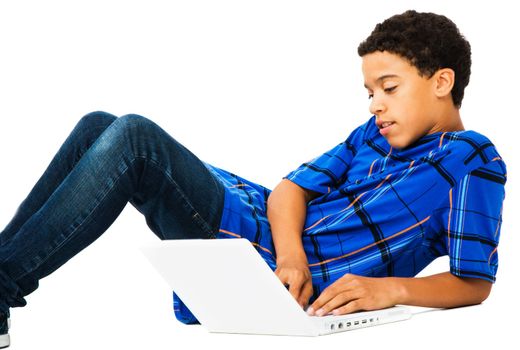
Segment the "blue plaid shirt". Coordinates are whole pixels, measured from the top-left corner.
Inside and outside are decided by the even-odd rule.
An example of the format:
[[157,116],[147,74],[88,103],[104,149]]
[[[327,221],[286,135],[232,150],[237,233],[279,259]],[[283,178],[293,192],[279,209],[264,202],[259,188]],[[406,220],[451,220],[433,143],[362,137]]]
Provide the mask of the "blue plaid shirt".
[[[473,131],[439,132],[424,136],[404,149],[393,149],[380,133],[373,115],[368,121],[354,130],[347,139],[324,153],[301,165],[283,177],[305,188],[322,194],[308,203],[302,239],[312,277],[314,293],[308,303],[313,302],[325,288],[346,273],[377,277],[391,276],[413,277],[437,257],[449,255],[451,273],[457,276],[481,278],[494,283],[498,265],[497,247],[499,242],[503,201],[505,196],[506,166],[491,141],[483,135]],[[267,199],[272,190],[206,163],[207,168],[225,185],[225,204],[218,238],[247,238],[274,272],[276,268],[276,255],[267,216]],[[174,292],[174,315],[183,323],[199,323]]]

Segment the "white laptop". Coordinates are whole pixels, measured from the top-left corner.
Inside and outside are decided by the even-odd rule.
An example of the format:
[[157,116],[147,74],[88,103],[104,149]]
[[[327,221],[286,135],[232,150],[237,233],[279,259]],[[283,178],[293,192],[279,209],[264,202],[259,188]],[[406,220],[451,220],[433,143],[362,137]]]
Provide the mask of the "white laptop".
[[410,310],[407,306],[397,306],[380,310],[342,315],[309,316],[296,301],[248,240],[243,238],[229,239],[200,239],[164,240],[141,248],[146,257],[202,325],[210,332],[305,336],[317,336],[408,319],[412,316]]

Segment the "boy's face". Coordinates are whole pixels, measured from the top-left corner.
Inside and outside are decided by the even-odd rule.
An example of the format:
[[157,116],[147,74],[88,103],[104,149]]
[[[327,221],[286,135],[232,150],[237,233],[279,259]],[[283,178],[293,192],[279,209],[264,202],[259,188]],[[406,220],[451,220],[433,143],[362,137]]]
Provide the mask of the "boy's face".
[[[405,59],[395,54],[384,51],[376,51],[362,57],[362,69],[367,90],[371,101],[369,109],[372,114],[376,115],[376,121],[381,133],[393,148],[404,148],[423,136],[438,131],[439,103],[434,90],[435,79],[420,76],[418,70]],[[382,122],[393,122],[391,126],[381,125]]]

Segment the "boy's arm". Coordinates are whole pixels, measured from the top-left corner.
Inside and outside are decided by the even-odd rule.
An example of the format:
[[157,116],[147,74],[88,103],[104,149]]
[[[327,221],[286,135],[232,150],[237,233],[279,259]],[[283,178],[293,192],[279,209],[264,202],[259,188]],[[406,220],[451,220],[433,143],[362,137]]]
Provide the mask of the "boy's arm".
[[288,180],[284,179],[276,186],[269,196],[267,202],[267,215],[271,230],[276,253],[276,259],[278,260],[293,256],[301,255],[305,255],[301,239],[301,235],[306,214],[306,209],[307,195],[302,188]]
[[484,301],[489,295],[492,287],[492,283],[486,280],[478,278],[459,277],[449,272],[445,272],[425,277],[415,278],[394,278],[397,288],[401,290],[400,298],[396,301],[400,304],[441,308],[448,308],[469,305],[478,304]]
[[346,274],[325,289],[310,307],[309,314],[321,316],[331,313],[338,315],[364,310],[375,310],[393,306],[398,304],[439,308],[448,308],[478,304],[484,301],[488,296],[492,287],[492,283],[482,279],[474,278],[458,277],[449,272],[445,272],[430,276],[409,278],[397,277],[368,277]]
[[312,281],[308,267],[307,258],[303,246],[301,237],[306,216],[306,212],[307,202],[318,195],[319,193],[305,189],[287,179],[283,179],[274,189],[268,198],[267,207],[267,215],[272,234],[273,242],[275,247],[277,268],[275,273],[283,283],[289,285],[289,291],[301,306],[306,306],[312,293]]

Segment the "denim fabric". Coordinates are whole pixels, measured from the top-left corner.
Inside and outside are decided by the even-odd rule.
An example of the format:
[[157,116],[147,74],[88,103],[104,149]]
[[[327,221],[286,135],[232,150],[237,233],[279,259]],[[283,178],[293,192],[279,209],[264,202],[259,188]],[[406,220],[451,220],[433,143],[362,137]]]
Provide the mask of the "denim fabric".
[[119,117],[103,112],[93,112],[81,118],[25,200],[21,203],[12,219],[0,234],[0,312],[7,312],[8,308],[26,305],[25,296],[37,289],[40,279],[50,274],[95,240],[108,229],[129,202],[145,217],[147,225],[160,239],[215,238],[219,229],[224,203],[224,188],[222,183],[209,171],[203,162],[156,124],[145,117],[131,114]]

